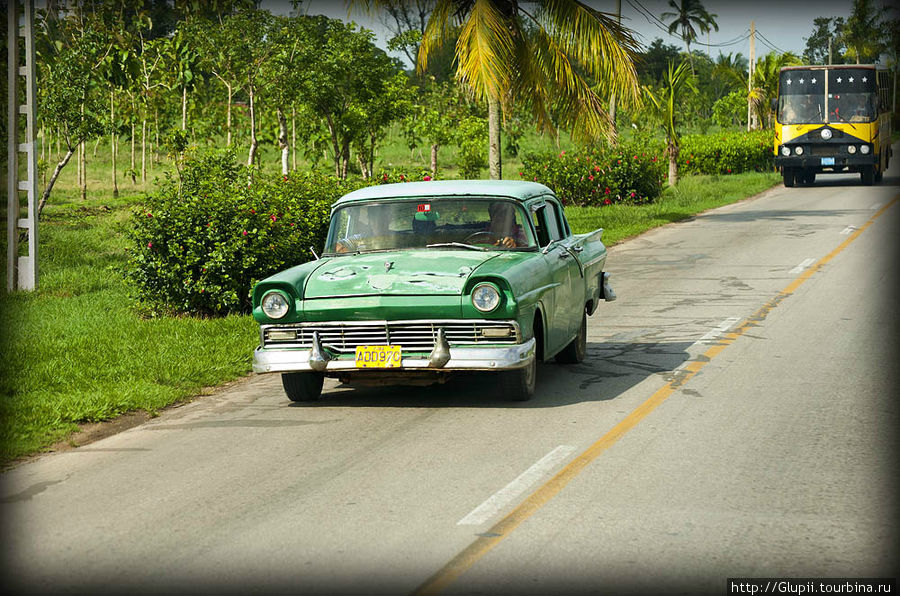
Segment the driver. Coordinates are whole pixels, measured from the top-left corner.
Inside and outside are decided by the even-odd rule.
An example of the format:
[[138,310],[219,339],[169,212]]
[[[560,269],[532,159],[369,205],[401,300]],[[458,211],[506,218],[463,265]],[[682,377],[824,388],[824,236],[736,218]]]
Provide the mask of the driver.
[[513,248],[517,246],[525,246],[527,242],[521,227],[516,224],[515,206],[511,203],[504,201],[493,203],[489,208],[489,213],[491,220],[489,230],[490,233],[497,238],[493,245],[505,248]]
[[[373,205],[364,207],[359,211],[366,216],[366,224],[355,226],[363,231],[338,240],[335,245],[335,252],[342,253],[357,250],[364,241],[389,234],[389,226],[391,211],[389,207],[385,205]],[[368,249],[379,248],[376,246],[367,246]]]

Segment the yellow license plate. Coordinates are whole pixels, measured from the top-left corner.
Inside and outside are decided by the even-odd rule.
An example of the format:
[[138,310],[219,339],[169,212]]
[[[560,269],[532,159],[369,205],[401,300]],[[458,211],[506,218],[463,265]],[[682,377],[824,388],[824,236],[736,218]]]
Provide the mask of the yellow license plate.
[[356,347],[355,357],[356,367],[361,368],[387,368],[400,367],[401,363],[401,346],[397,345],[367,345]]

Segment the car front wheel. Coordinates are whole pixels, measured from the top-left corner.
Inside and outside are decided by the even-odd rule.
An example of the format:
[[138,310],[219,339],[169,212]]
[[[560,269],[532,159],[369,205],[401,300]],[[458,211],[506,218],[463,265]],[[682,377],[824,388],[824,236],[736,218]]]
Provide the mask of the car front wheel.
[[299,372],[295,373],[282,373],[282,382],[285,392],[290,400],[296,402],[304,402],[317,400],[321,395],[324,379],[324,375],[319,373],[309,372]]
[[530,364],[522,368],[500,373],[501,377],[501,389],[504,396],[508,399],[514,401],[527,401],[533,396],[536,385],[537,359],[536,357],[531,360]]

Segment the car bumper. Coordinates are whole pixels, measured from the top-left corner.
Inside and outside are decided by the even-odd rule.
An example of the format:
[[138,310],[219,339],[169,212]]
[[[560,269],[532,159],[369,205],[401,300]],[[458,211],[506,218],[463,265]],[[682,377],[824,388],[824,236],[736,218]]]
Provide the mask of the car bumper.
[[845,167],[852,167],[869,166],[876,163],[877,156],[873,154],[864,155],[858,154],[852,155],[837,155],[833,157],[833,163],[823,163],[823,157],[819,156],[792,156],[788,157],[780,156],[775,158],[775,164],[777,168],[787,167],[794,168],[835,169],[841,169]]
[[[436,370],[440,371],[489,370],[497,371],[518,369],[529,365],[535,357],[535,341],[533,338],[520,344],[503,346],[467,347],[449,347],[449,360],[442,365],[437,365],[434,359],[426,355],[402,357],[400,367],[379,370],[399,371],[408,370]],[[257,373],[290,372],[333,372],[358,370],[355,359],[352,355],[344,355],[333,357],[326,355],[324,364],[313,356],[314,349],[278,349],[257,347],[253,355],[252,370]]]

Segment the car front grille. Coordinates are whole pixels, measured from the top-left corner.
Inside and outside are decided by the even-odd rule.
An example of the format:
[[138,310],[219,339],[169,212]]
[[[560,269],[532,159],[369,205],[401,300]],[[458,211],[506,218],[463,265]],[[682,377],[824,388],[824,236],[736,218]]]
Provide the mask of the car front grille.
[[446,339],[451,346],[490,344],[516,344],[520,342],[518,324],[509,321],[469,320],[454,320],[450,321],[397,321],[310,323],[264,326],[262,330],[263,347],[312,348],[313,332],[317,332],[322,346],[338,354],[354,353],[358,345],[400,345],[405,352],[428,352],[433,349],[439,329],[443,328]]

